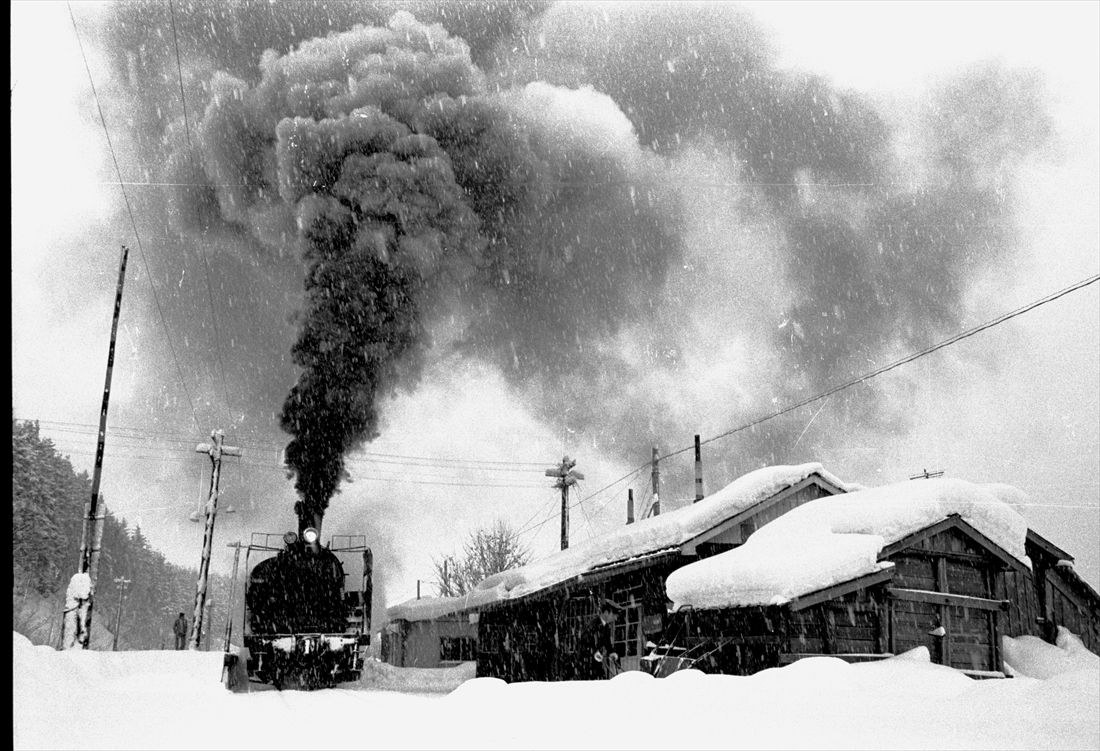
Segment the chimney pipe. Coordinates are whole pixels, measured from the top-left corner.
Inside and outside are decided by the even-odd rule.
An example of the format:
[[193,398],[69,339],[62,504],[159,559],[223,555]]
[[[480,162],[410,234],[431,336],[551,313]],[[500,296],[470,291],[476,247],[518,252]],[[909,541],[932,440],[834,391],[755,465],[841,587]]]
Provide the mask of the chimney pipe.
[[634,505],[633,488],[629,489],[628,488],[627,510],[627,517],[626,524],[631,524],[635,522],[634,513]]
[[703,487],[701,453],[700,437],[697,433],[694,437],[695,471],[695,502],[704,498]]
[[659,489],[659,454],[658,447],[654,446],[652,450],[652,475],[651,473],[653,502],[652,509],[652,516],[660,515]]

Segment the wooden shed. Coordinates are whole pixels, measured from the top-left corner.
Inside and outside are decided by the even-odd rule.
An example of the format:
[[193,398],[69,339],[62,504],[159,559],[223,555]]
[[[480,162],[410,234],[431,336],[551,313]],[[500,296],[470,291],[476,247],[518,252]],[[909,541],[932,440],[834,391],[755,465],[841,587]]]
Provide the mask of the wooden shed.
[[735,548],[766,523],[801,504],[848,491],[848,487],[817,464],[759,469],[691,505],[605,533],[522,569],[492,577],[481,585],[485,591],[496,591],[497,599],[480,607],[477,676],[509,680],[571,680],[585,674],[583,661],[592,659],[577,647],[585,629],[597,617],[599,602],[609,598],[623,609],[614,629],[613,642],[624,670],[641,670],[648,643],[662,643],[667,637],[668,602],[664,581],[669,574],[689,562]]
[[1037,628],[1028,631],[1023,624],[1019,627],[1020,633],[1030,633],[1042,636],[1049,641],[1054,641],[1057,627],[1063,627],[1080,637],[1085,646],[1095,653],[1100,654],[1100,594],[1079,576],[1073,566],[1073,557],[1032,530],[1028,530],[1026,543],[1028,555],[1033,564],[1030,583],[1025,576],[1021,585],[1031,589],[1026,603],[1030,610],[1020,615],[1021,624],[1034,623]]
[[[831,655],[850,661],[875,660],[924,646],[933,662],[954,667],[976,677],[1004,676],[1000,637],[1026,634],[1054,636],[1050,624],[1065,625],[1093,649],[1099,620],[1095,593],[1066,566],[1048,565],[1052,559],[1066,560],[1066,554],[1027,530],[1017,513],[995,498],[983,498],[979,487],[953,480],[950,485],[929,484],[906,487],[880,489],[866,499],[868,504],[898,502],[900,522],[888,513],[870,514],[870,524],[858,521],[861,492],[845,497],[853,506],[838,515],[807,508],[807,519],[790,518],[772,528],[776,545],[804,551],[811,565],[848,567],[857,573],[816,588],[814,572],[806,572],[803,585],[772,593],[772,602],[761,602],[763,590],[746,589],[740,572],[751,569],[754,555],[748,548],[728,554],[729,603],[719,604],[719,595],[699,596],[703,606],[683,606],[671,618],[690,665],[704,671],[745,675],[810,656]],[[685,570],[669,581],[670,593],[722,582],[722,563],[716,560],[710,572]],[[856,536],[883,541],[871,565],[858,559],[867,552],[847,539]],[[821,545],[848,546],[851,552],[814,559],[810,539]],[[934,520],[926,512],[921,526],[913,529],[913,519],[922,519],[922,502],[933,513],[956,506],[963,510]],[[828,534],[798,538],[813,521],[829,527]],[[782,540],[783,527],[790,527],[791,540]],[[829,579],[826,571],[816,581]],[[1045,596],[1053,604],[1041,605]]]
[[478,632],[478,600],[476,596],[445,598],[417,598],[389,608],[387,612],[388,622],[382,630],[381,658],[384,662],[400,667],[434,668],[449,667],[476,659]]

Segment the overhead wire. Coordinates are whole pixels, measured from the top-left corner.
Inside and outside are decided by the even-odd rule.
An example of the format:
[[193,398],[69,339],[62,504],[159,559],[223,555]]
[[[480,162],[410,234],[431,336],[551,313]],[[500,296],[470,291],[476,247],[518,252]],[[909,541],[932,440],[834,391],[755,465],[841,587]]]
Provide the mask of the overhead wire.
[[184,379],[182,370],[173,343],[151,270],[150,270],[130,200],[123,184],[122,175],[116,152],[109,131],[98,92],[95,86],[89,63],[84,49],[71,3],[66,2],[77,42],[83,61],[117,176],[120,189],[134,233],[139,252],[149,283],[168,346],[174,362],[181,386],[187,399],[193,420],[198,429],[199,425],[193,401]]
[[[405,463],[394,460],[407,460],[409,466],[437,466],[442,468],[475,469],[490,471],[505,471],[542,472],[547,462],[478,459],[468,458],[421,456],[380,452],[356,451],[348,454],[346,459],[354,461],[376,461],[380,463]],[[152,431],[139,428],[117,427],[108,428],[108,435],[122,440],[141,440],[143,446],[150,445],[150,440],[177,444],[194,445],[194,438],[183,434]],[[98,430],[94,424],[45,420],[16,416],[16,420],[36,422],[53,432],[81,434],[93,434]],[[281,451],[282,444],[266,441],[249,441],[250,446],[264,446]],[[183,448],[171,448],[167,450],[183,451]]]
[[[981,332],[1100,280],[1100,274],[1095,274],[1059,290],[955,335],[945,340],[825,391],[747,423],[701,441],[699,446],[719,440],[815,402],[870,379],[924,356]],[[652,462],[646,462],[591,494],[580,499],[568,507],[572,509],[650,466]],[[657,461],[670,458],[694,449],[693,444],[657,457]],[[1096,508],[1096,506],[1065,505],[1069,508]],[[541,522],[540,527],[555,516],[551,515]],[[1056,504],[1033,504],[1039,506],[1056,507]]]
[[[223,394],[226,409],[229,414],[227,418],[232,422],[232,407],[229,396],[225,367],[221,349],[221,340],[217,315],[215,309],[210,274],[210,269],[204,243],[199,243],[200,255],[203,263],[205,284],[215,338],[215,348],[221,376]],[[193,176],[196,171],[193,153],[194,149],[191,137],[185,90],[182,73],[182,66],[178,40],[174,0],[169,0],[172,32],[185,127],[186,136],[188,145],[188,156]]]
[[[972,336],[1096,282],[1100,279],[1100,274],[1094,274],[1064,288],[952,336],[947,339],[901,358],[886,365],[784,408],[701,441],[700,446],[713,442],[750,428],[830,396],[841,391],[869,380],[882,374]],[[694,444],[658,457],[658,461],[673,457],[694,449]]]

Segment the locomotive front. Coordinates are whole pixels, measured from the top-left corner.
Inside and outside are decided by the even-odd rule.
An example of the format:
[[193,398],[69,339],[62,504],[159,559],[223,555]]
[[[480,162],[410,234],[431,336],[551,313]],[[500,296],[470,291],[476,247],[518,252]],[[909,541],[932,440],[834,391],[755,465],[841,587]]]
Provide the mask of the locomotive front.
[[[248,576],[245,591],[244,645],[248,651],[247,666],[250,678],[282,688],[310,689],[328,687],[338,682],[358,679],[369,642],[371,585],[371,552],[365,545],[365,537],[335,536],[328,546],[320,545],[316,531],[309,527],[300,537],[291,531],[283,535],[281,547],[268,545],[271,535],[254,536],[248,551],[269,551],[277,554],[257,563]],[[344,563],[355,569],[361,559],[362,577],[350,577]]]

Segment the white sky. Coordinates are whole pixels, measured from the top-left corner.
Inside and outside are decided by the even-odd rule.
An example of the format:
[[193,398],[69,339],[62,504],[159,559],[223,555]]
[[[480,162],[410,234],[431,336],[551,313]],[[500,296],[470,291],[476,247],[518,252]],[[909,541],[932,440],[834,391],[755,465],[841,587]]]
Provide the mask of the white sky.
[[[749,3],[765,25],[772,28],[784,63],[825,74],[838,84],[886,95],[913,95],[930,76],[991,55],[1040,68],[1049,76],[1067,156],[1059,166],[1037,165],[1026,174],[1020,217],[1028,252],[1018,257],[1013,289],[1005,290],[993,280],[973,290],[974,323],[1095,273],[1100,265],[1096,208],[1100,204],[1098,100],[1100,89],[1100,3]],[[939,368],[926,357],[896,377],[921,384],[923,403],[914,405],[920,428],[893,446],[848,447],[853,456],[877,452],[880,476],[845,477],[849,456],[814,457],[845,480],[874,484],[902,479],[907,472],[945,467],[962,479],[1017,483],[1040,505],[1024,511],[1036,529],[1078,557],[1078,569],[1096,587],[1100,582],[1100,411],[1100,303],[1095,285],[988,333],[1015,355],[992,374],[944,386],[934,381]],[[91,223],[106,221],[115,201],[102,130],[80,112],[90,101],[88,82],[66,7],[63,3],[15,2],[11,4],[13,408],[19,417],[93,424],[97,423],[112,300],[109,295],[87,307],[55,296],[48,271],[61,241],[81,237]],[[556,461],[564,450],[581,456],[589,490],[601,487],[632,468],[609,460],[577,435],[559,434],[535,421],[492,373],[465,374],[485,387],[456,399],[443,377],[390,409],[390,422],[413,426],[371,450],[470,458]],[[391,603],[415,595],[417,579],[431,579],[431,556],[459,548],[468,530],[502,516],[516,526],[553,514],[553,491],[420,486],[383,487],[360,481],[345,495],[371,497],[394,513],[387,528],[397,570],[387,590]],[[103,486],[115,509],[140,523],[156,545],[179,563],[196,564],[202,532],[187,522],[206,473],[199,456],[193,488],[139,488],[112,474],[109,455]],[[132,390],[140,352],[128,348],[126,322],[120,333],[114,397],[124,404]],[[602,497],[590,514],[573,510],[573,534],[581,538],[622,520],[621,498],[599,512]],[[79,263],[111,280],[118,271],[116,243],[89,246]],[[557,548],[558,522],[552,519],[527,541],[538,555]],[[325,525],[355,528],[351,504],[334,505]],[[94,453],[94,437],[57,434],[59,446]],[[247,534],[228,517],[223,517],[217,544]],[[293,524],[288,501],[273,531]],[[91,455],[73,453],[74,465],[91,468]],[[93,76],[107,75],[92,57]]]

